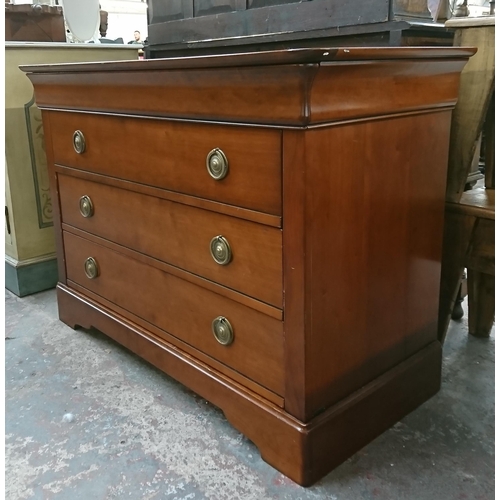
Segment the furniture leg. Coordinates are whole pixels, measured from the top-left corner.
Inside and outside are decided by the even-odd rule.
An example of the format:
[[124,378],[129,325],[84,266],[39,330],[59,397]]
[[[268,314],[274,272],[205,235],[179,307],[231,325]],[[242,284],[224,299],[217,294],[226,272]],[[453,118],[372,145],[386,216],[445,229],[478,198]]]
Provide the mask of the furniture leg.
[[447,209],[445,215],[441,278],[440,298],[438,328],[438,340],[443,344],[445,338],[453,308],[454,307],[465,265],[464,264],[471,235],[474,227],[475,218],[462,215]]
[[466,277],[465,273],[463,273],[459,286],[457,295],[453,309],[451,313],[451,319],[455,320],[459,320],[464,316],[464,311],[462,305],[464,298],[467,294],[467,284]]
[[489,337],[494,320],[495,304],[495,277],[491,275],[468,269],[469,313],[469,334],[479,337]]

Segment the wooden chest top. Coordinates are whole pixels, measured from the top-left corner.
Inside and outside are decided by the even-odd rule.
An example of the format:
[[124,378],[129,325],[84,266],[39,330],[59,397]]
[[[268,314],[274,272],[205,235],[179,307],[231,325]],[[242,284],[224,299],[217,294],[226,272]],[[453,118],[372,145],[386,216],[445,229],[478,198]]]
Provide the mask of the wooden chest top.
[[456,100],[458,82],[456,75],[476,49],[448,47],[395,48],[345,48],[299,49],[240,54],[175,58],[139,61],[23,66],[37,89],[37,104],[41,108],[83,110],[209,121],[294,127],[309,127],[340,120],[349,120],[383,114],[417,111],[434,107],[453,106]]

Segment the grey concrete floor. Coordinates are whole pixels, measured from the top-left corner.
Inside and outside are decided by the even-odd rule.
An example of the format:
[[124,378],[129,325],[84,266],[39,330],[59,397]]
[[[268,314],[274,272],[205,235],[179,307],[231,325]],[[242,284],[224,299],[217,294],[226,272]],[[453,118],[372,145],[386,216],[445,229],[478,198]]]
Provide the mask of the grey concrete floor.
[[[75,331],[58,321],[55,291],[51,290],[21,299],[6,291],[6,499],[155,499],[159,500],[310,499],[481,500],[494,498],[494,331],[489,339],[479,339],[467,336],[467,319],[452,324],[444,348],[443,385],[438,394],[359,452],[311,488],[301,488],[262,461],[257,448],[230,425],[219,410],[97,331]],[[73,415],[72,421],[63,421],[68,412]]]

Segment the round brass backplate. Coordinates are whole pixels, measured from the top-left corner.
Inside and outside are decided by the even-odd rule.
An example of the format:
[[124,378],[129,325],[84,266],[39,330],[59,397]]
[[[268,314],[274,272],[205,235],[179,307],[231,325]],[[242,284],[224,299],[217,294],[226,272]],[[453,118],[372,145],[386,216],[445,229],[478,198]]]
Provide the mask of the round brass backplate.
[[227,158],[221,149],[215,148],[208,153],[206,161],[206,166],[209,173],[212,178],[216,180],[221,180],[227,176],[229,167]]
[[230,245],[226,238],[221,235],[218,235],[211,240],[210,245],[210,251],[213,258],[217,264],[222,265],[226,265],[230,262],[232,257],[232,253]]
[[80,198],[79,203],[80,212],[83,217],[88,218],[93,216],[94,210],[93,204],[92,201],[89,196],[85,195]]
[[76,153],[81,154],[85,151],[86,145],[85,138],[83,134],[80,130],[76,130],[73,135],[73,145],[76,152]]
[[98,277],[99,273],[99,270],[97,262],[93,257],[88,257],[85,262],[84,264],[84,268],[86,276],[90,279],[94,279]]
[[232,327],[229,321],[224,316],[219,316],[213,320],[212,325],[212,332],[216,340],[221,344],[227,346],[231,344],[234,339],[234,335]]

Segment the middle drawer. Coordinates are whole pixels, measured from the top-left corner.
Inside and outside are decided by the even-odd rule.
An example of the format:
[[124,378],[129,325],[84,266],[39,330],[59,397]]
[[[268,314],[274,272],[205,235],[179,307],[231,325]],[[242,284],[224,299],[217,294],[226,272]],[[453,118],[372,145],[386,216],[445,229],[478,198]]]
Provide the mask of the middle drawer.
[[[221,284],[282,309],[282,230],[263,225],[115,187],[65,175],[58,174],[62,222],[109,240]],[[229,262],[224,264],[225,256],[229,256]]]

